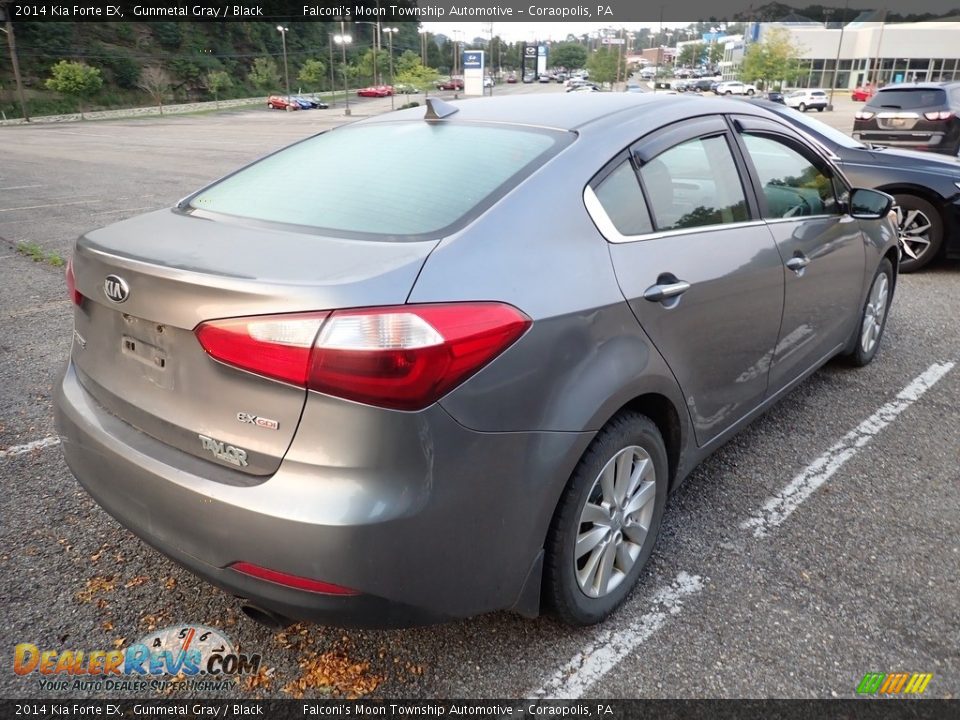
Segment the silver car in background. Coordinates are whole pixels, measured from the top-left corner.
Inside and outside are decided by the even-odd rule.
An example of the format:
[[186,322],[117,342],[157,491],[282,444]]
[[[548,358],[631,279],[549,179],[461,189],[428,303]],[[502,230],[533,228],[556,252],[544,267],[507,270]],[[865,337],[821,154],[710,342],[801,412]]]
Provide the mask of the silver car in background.
[[574,625],[599,622],[625,600],[653,550],[668,494],[710,453],[835,355],[864,366],[877,354],[895,285],[898,249],[889,195],[852,188],[826,157],[774,114],[736,101],[610,92],[443,102],[374,117],[306,139],[219,180],[169,208],[88,233],[78,240],[67,278],[76,316],[72,356],[57,393],[57,420],[67,464],[90,494],[128,529],[204,579],[245,600],[248,615],[276,626],[295,618],[340,625],[406,625],[509,609],[531,616],[548,609]]

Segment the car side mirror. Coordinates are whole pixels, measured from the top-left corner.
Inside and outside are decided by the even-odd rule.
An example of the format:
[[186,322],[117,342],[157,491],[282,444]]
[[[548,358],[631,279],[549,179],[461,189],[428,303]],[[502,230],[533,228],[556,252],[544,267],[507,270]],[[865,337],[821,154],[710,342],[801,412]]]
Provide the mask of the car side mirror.
[[856,219],[880,219],[887,216],[894,204],[894,198],[888,194],[880,191],[862,188],[852,190],[849,201],[850,213]]

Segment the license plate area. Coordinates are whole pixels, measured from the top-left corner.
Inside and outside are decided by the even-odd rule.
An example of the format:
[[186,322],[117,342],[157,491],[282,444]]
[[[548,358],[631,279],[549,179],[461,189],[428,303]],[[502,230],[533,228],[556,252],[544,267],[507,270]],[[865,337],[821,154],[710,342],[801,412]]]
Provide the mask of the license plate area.
[[139,372],[152,383],[164,389],[173,389],[173,373],[171,369],[171,355],[168,349],[163,347],[163,338],[166,328],[162,325],[143,320],[123,314],[123,332],[120,338],[120,355],[137,364]]

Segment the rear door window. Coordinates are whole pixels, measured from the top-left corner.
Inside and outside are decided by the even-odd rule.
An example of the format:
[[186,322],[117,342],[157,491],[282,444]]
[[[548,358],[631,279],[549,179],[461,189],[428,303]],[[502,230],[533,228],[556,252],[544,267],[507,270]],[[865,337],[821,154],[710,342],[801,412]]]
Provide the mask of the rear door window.
[[572,140],[573,133],[520,126],[418,121],[414,122],[387,122],[346,126],[314,137],[269,156],[201,191],[189,200],[189,208],[248,219],[302,226],[336,236],[405,240],[441,235],[474,217]]
[[748,211],[741,179],[726,139],[723,135],[688,140],[668,149],[640,167],[640,175],[649,200],[657,230],[670,230],[748,221]]

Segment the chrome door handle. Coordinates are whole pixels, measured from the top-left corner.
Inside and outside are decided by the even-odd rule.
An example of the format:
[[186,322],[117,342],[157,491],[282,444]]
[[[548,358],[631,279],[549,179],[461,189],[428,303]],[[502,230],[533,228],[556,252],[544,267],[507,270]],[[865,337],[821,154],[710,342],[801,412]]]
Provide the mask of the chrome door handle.
[[798,273],[804,269],[810,262],[810,259],[803,255],[797,255],[787,260],[785,264],[788,269]]
[[678,280],[674,282],[663,284],[656,284],[646,289],[643,294],[644,299],[653,302],[658,302],[681,295],[690,289],[691,285],[687,282]]

